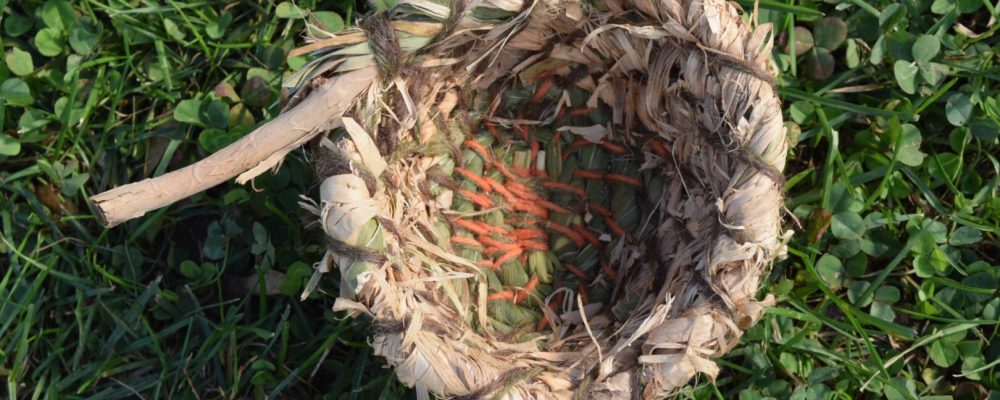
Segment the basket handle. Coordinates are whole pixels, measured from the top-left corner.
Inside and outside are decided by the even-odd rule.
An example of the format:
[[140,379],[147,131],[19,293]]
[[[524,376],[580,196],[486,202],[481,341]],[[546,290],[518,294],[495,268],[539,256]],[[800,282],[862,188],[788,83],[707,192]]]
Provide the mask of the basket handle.
[[234,143],[195,163],[167,174],[118,187],[91,197],[90,203],[100,223],[109,228],[213,187],[235,177],[240,184],[248,181],[266,170],[279,165],[284,156],[325,130],[333,128],[330,124],[339,124],[342,116],[361,94],[375,82],[378,74],[373,66],[345,73],[331,78],[315,89],[299,104],[258,128]]

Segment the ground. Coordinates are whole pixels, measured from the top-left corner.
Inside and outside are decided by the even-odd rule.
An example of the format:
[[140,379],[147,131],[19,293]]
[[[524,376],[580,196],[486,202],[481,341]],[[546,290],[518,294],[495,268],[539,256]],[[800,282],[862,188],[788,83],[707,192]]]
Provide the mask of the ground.
[[[412,397],[366,346],[366,322],[330,312],[334,293],[321,292],[302,302],[297,295],[323,249],[321,232],[303,225],[299,194],[315,196],[317,188],[304,152],[295,152],[276,174],[266,174],[251,187],[228,183],[109,231],[98,226],[86,199],[102,190],[185,166],[234,140],[279,111],[281,78],[306,60],[286,56],[301,40],[305,16],[333,31],[353,23],[358,14],[353,0],[225,3],[220,2],[93,0],[1,1],[3,62],[0,66],[0,374],[0,398],[28,398],[364,398]],[[678,393],[682,398],[778,398],[1000,399],[1000,298],[997,293],[1000,276],[1000,160],[1000,70],[997,66],[997,5],[977,0],[868,1],[741,0],[740,6],[774,28],[778,83],[791,143],[787,170],[787,228],[795,230],[787,258],[775,263],[766,289],[780,300],[742,339],[736,350],[717,360],[724,370],[715,383],[703,378]],[[252,278],[282,272],[287,279],[268,296],[256,296]],[[320,286],[334,291],[336,277]]]

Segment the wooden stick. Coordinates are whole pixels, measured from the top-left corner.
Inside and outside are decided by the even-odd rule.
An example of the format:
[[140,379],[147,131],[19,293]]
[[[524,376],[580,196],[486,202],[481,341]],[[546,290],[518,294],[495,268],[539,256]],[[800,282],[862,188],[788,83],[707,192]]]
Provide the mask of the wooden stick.
[[361,93],[370,87],[376,76],[375,68],[364,68],[334,77],[315,89],[299,104],[227,147],[187,167],[156,177],[112,189],[91,198],[92,207],[101,224],[109,228],[208,189],[239,175],[238,181],[242,183],[279,164],[285,154],[300,146],[322,131],[340,123],[340,119]]

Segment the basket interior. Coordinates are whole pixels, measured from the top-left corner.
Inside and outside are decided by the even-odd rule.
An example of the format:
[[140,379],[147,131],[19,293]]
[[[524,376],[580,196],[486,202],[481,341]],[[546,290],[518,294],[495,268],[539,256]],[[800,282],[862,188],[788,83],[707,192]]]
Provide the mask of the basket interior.
[[[641,300],[665,278],[657,256],[646,253],[656,248],[656,229],[661,219],[659,205],[666,184],[658,170],[667,155],[663,142],[652,135],[626,132],[623,125],[611,123],[613,111],[604,104],[588,107],[589,92],[539,67],[517,78],[519,85],[484,94],[474,103],[489,104],[493,111],[472,113],[467,110],[456,111],[453,127],[430,139],[420,157],[437,150],[436,161],[427,171],[422,193],[436,207],[434,229],[427,232],[439,246],[477,265],[467,280],[442,283],[439,295],[465,305],[464,320],[477,331],[512,343],[541,339],[556,344],[582,323],[578,307],[585,306],[587,318],[624,323]],[[479,296],[486,296],[486,319],[477,309]],[[646,285],[624,285],[640,275]]]

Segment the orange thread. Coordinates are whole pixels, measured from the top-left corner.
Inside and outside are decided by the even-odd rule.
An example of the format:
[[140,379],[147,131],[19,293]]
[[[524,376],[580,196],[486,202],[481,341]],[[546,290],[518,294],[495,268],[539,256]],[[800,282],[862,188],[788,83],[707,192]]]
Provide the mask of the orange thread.
[[480,248],[483,246],[480,242],[473,238],[461,236],[451,236],[452,243],[462,245],[470,246]]
[[609,174],[605,174],[604,179],[634,186],[642,188],[643,184],[640,180],[625,175],[612,173],[607,173]]
[[665,158],[667,155],[667,151],[662,141],[658,139],[653,139],[648,142],[653,152],[660,156],[661,158]]
[[541,239],[547,239],[549,235],[545,232],[540,230],[534,229],[515,229],[510,232],[510,237],[520,240]]
[[609,141],[605,139],[601,141],[601,146],[610,151],[614,153],[621,154],[628,154],[629,152],[625,147]]
[[572,172],[572,176],[576,177],[580,177],[590,179],[603,179],[605,174],[599,172],[587,170],[583,170],[577,169]]
[[533,276],[524,287],[520,290],[515,298],[515,302],[520,302],[526,298],[530,293],[539,283],[539,279],[537,276]]
[[519,200],[512,204],[514,210],[530,214],[535,215],[544,219],[548,219],[548,211],[545,209],[529,201]]
[[492,136],[498,140],[500,140],[501,136],[497,129],[495,125],[492,121],[485,121],[484,124],[491,135]]
[[598,204],[590,204],[587,206],[599,214],[606,218],[610,218],[610,211],[605,207]]
[[613,279],[617,279],[618,275],[617,271],[613,270],[607,262],[602,260],[600,263],[601,268],[609,277]]
[[488,236],[480,236],[478,239],[479,242],[486,246],[494,247],[499,248],[505,251],[512,250],[519,247],[514,243],[505,242],[498,240],[494,239]]
[[581,188],[565,183],[557,181],[550,181],[552,180],[541,183],[543,187],[550,189],[565,191],[573,193],[581,197],[582,198],[586,198],[586,192]]
[[492,188],[485,178],[473,172],[466,169],[459,167],[457,167],[453,170],[467,179],[471,181],[479,187],[484,191],[488,193],[492,192]]
[[536,326],[536,331],[541,331],[545,329],[547,327],[548,323],[547,315],[543,314]]
[[590,280],[589,275],[584,272],[574,265],[570,263],[563,263],[564,268],[575,275],[582,280]]
[[567,151],[563,152],[561,156],[561,160],[565,162],[572,154],[573,153],[575,149],[571,148]]
[[460,227],[470,231],[478,235],[484,235],[488,234],[488,230],[482,227],[471,221],[466,220],[462,219],[456,219],[451,222]]
[[534,227],[538,225],[540,221],[537,216],[520,214],[516,214],[510,216],[506,218],[506,222],[512,225],[530,227]]
[[[515,123],[515,131],[519,131],[521,135],[522,140],[528,141],[528,134],[527,127],[523,124],[519,123]],[[524,119],[523,115],[518,115],[515,119],[519,122],[523,121]]]
[[600,205],[594,204],[590,204],[589,207],[603,217],[610,230],[617,236],[624,236],[625,234],[623,229],[611,215],[611,212],[606,208]]
[[[547,306],[553,313],[557,313],[558,305],[561,304],[564,298],[564,292],[559,292],[554,302],[548,304]],[[549,321],[547,315],[543,314],[537,325],[537,331],[541,331],[547,327]]]
[[556,222],[549,221],[546,223],[546,227],[566,236],[574,242],[578,248],[582,248],[585,244],[585,240],[580,234],[569,228]]
[[508,290],[506,291],[497,292],[492,294],[487,297],[487,301],[497,301],[501,300],[514,301],[516,297],[515,292]]
[[502,196],[507,202],[512,204],[518,200],[516,196],[504,187],[503,184],[497,181],[490,178],[486,178],[488,183],[491,187],[494,190]]
[[551,77],[555,75],[555,71],[551,70],[544,70],[546,71],[541,71],[529,77],[526,77],[524,81],[525,84],[534,84],[544,79]]
[[541,207],[545,209],[550,210],[557,213],[566,214],[574,214],[571,210],[543,199],[539,199],[534,201]]
[[511,250],[496,260],[495,265],[499,267],[503,265],[507,262],[519,256],[523,253],[523,249],[517,248]]
[[612,233],[620,237],[625,236],[625,232],[623,228],[618,224],[616,220],[609,216],[604,219]]
[[484,195],[472,192],[468,190],[463,189],[459,190],[459,194],[476,204],[483,208],[489,208],[493,207],[492,201]]
[[532,169],[528,168],[512,167],[512,171],[513,173],[522,177],[529,177],[533,175]]
[[464,143],[465,146],[471,149],[476,152],[488,163],[493,164],[494,162],[487,149],[478,142],[472,139],[467,139]]
[[588,298],[589,296],[583,284],[581,282],[578,286],[579,293],[581,297],[582,302],[585,304],[589,303]]
[[490,246],[483,250],[483,254],[490,256],[497,256],[505,254],[509,249],[502,248],[497,246]]
[[487,223],[482,221],[473,221],[476,225],[482,228],[488,232],[495,233],[506,234],[509,230],[506,228],[501,226],[493,225]]
[[519,241],[518,243],[520,247],[526,250],[544,251],[548,251],[550,249],[546,243],[535,241],[527,240]]
[[534,169],[537,165],[537,160],[538,154],[540,150],[540,143],[537,141],[532,141],[530,148],[530,165],[529,169]]
[[575,139],[571,145],[571,149],[576,149],[584,147],[591,145],[599,145],[608,150],[614,153],[621,154],[628,154],[629,152],[627,148],[618,144],[605,139],[598,143],[593,142],[584,138],[580,137],[580,138]]
[[520,183],[516,182],[507,182],[507,188],[513,193],[522,198],[526,200],[537,200],[542,198],[530,188]]
[[597,144],[593,142],[582,137],[577,137],[571,144],[572,149],[573,148],[577,148],[584,147],[589,145],[593,145]]
[[507,166],[502,163],[494,163],[493,166],[503,175],[508,179],[513,180],[517,179],[517,176],[512,173],[511,172],[507,167]]
[[595,247],[599,249],[603,249],[603,244],[591,233],[589,229],[581,225],[576,225],[577,231],[591,244]]
[[537,102],[541,100],[550,89],[554,81],[551,77],[541,83],[534,94],[531,99],[532,102]]
[[596,110],[593,108],[579,108],[581,109],[576,109],[572,111],[571,111],[570,115],[573,116],[582,116],[587,115]]

